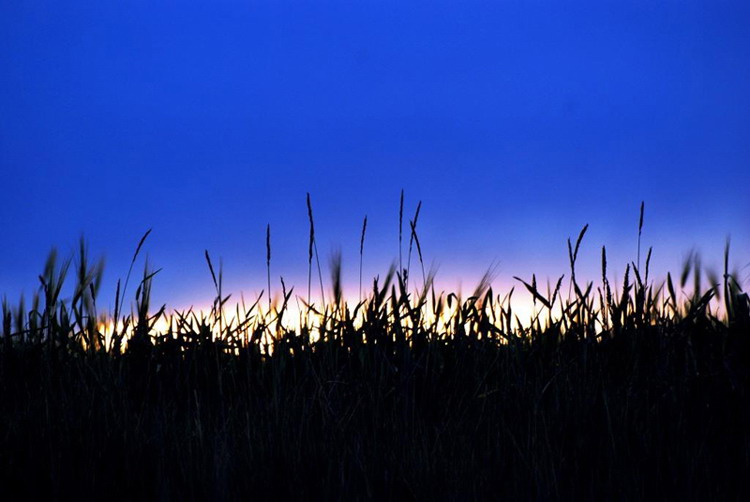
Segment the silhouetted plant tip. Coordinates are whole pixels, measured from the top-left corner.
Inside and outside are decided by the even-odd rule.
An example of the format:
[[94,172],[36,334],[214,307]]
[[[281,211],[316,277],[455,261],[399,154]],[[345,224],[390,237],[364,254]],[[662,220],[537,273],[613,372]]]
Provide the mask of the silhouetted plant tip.
[[642,201],[640,206],[640,210],[638,230],[637,254],[637,267],[640,271],[640,261],[641,241],[641,237],[644,219],[644,206],[646,202]]
[[367,216],[365,215],[363,222],[360,241],[360,245],[359,252],[360,256],[359,271],[359,278],[358,299],[361,303],[362,297],[362,287],[363,265],[363,254],[364,248],[365,236],[367,225]]
[[308,192],[306,198],[310,228],[309,254],[308,275],[308,304],[310,304],[310,294],[311,270],[313,251],[315,256],[317,267],[320,284],[321,298],[322,303],[325,304],[325,297],[322,274],[316,240],[315,237],[313,213],[310,195]]
[[[422,204],[420,200],[415,211],[415,215],[413,219],[409,221],[410,228],[410,232],[409,247],[407,258],[407,273],[406,271],[407,283],[410,275],[410,268],[412,251],[416,238],[416,228]],[[423,284],[425,280],[424,267],[422,264],[422,268]],[[419,253],[421,262],[421,250]]]
[[402,251],[402,237],[403,219],[404,197],[404,190],[402,189],[400,194],[399,213],[399,225],[398,229],[399,243],[399,273],[403,272]]
[[266,231],[266,254],[267,276],[268,298],[269,307],[269,311],[271,307],[271,298],[272,294],[271,289],[271,274],[270,270],[271,256],[271,241],[270,224],[268,224]]

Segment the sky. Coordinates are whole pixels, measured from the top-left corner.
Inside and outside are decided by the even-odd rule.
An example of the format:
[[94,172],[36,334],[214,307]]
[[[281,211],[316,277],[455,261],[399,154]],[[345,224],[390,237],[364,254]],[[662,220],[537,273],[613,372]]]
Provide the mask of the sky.
[[362,219],[368,217],[364,256],[366,283],[398,257],[399,192],[405,191],[405,227],[420,200],[422,208],[417,227],[426,267],[437,266],[440,286],[471,290],[488,267],[495,266],[497,289],[511,287],[514,275],[555,279],[567,270],[566,240],[590,224],[581,252],[582,270],[597,278],[601,245],[607,246],[611,268],[620,272],[636,258],[639,205],[645,201],[644,249],[654,245],[654,271],[676,270],[692,248],[718,269],[727,235],[732,239],[732,263],[746,280],[750,274],[750,16],[748,2],[605,2],[342,1],[290,2],[32,1],[4,0],[0,5],[0,158],[0,292],[13,300],[38,288],[38,277],[51,246],[70,255],[83,234],[93,257],[104,256],[107,262],[101,304],[113,303],[115,282],[126,275],[133,251],[146,230],[153,229],[142,252],[157,269],[153,301],[177,308],[208,303],[214,292],[203,251],[224,264],[225,291],[252,297],[266,285],[266,225],[271,227],[273,289],[281,276],[305,297],[309,233],[305,195],[311,193],[321,262],[325,272],[331,252],[342,250],[346,287],[356,295]]

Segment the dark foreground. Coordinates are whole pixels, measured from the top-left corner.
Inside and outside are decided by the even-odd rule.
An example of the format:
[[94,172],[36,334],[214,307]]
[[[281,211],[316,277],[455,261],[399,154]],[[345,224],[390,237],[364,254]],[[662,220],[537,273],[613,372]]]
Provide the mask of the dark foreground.
[[192,499],[286,497],[309,499],[483,499],[503,497],[522,499],[641,499],[655,497],[727,500],[749,496],[750,448],[750,332],[692,324],[685,326],[624,331],[604,342],[556,338],[552,332],[521,348],[468,338],[430,341],[421,350],[361,343],[352,349],[334,341],[293,357],[281,350],[265,360],[249,349],[236,356],[224,356],[213,346],[198,347],[183,356],[161,349],[149,357],[96,355],[61,358],[33,350],[5,354],[0,377],[0,475],[2,492],[48,497]]

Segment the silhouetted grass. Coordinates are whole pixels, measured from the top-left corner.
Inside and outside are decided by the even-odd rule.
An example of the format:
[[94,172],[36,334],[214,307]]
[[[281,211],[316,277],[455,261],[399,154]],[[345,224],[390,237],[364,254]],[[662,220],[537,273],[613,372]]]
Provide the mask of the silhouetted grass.
[[[676,288],[670,274],[662,284],[649,278],[650,250],[644,268],[630,263],[619,287],[608,280],[606,249],[602,249],[602,283],[579,283],[574,272],[585,226],[574,245],[569,242],[570,294],[562,295],[563,277],[541,291],[535,276],[519,283],[530,292],[538,308],[532,319],[518,319],[510,304],[512,293],[495,295],[489,271],[470,298],[434,291],[433,272],[423,275],[423,287],[409,291],[407,265],[373,281],[371,294],[353,306],[342,297],[340,257],[332,261],[333,303],[306,306],[297,323],[289,309],[293,292],[282,283],[282,301],[265,310],[261,301],[231,309],[207,251],[205,256],[217,292],[211,313],[173,312],[164,331],[154,328],[166,310],[150,306],[151,285],[156,274],[146,265],[136,290],[134,311],[122,314],[127,285],[117,288],[114,313],[99,313],[97,306],[102,263],[90,264],[82,241],[75,263],[74,296],[67,302],[59,296],[72,262],[51,253],[30,306],[3,303],[0,372],[0,491],[39,498],[191,499],[282,498],[333,500],[382,499],[457,500],[478,499],[740,499],[750,495],[750,300],[728,268],[728,244],[723,276],[704,287],[698,257],[689,257]],[[308,299],[315,241],[309,196],[310,230]],[[423,258],[416,231],[418,211],[411,223],[411,236]],[[270,268],[270,231],[267,227],[267,264]],[[399,243],[402,239],[403,198],[399,218]],[[139,244],[130,266],[134,265],[148,233]],[[366,219],[359,248],[361,261]]]

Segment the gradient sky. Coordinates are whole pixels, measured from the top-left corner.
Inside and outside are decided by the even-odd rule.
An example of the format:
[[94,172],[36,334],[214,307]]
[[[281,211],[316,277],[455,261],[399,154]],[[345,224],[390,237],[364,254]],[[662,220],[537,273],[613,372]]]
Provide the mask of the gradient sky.
[[498,285],[511,284],[513,275],[555,276],[566,271],[566,239],[591,224],[581,255],[592,271],[598,267],[601,244],[609,246],[611,266],[621,271],[635,256],[639,203],[646,200],[644,246],[653,245],[656,270],[675,269],[692,247],[702,251],[707,262],[718,264],[726,236],[732,234],[733,264],[743,268],[750,260],[750,9],[748,2],[605,2],[420,2],[392,1],[295,2],[91,2],[4,0],[0,6],[0,216],[2,223],[0,290],[12,299],[33,291],[50,247],[70,253],[83,233],[93,255],[107,256],[103,303],[112,303],[116,278],[124,276],[137,241],[149,227],[154,229],[144,250],[161,271],[154,285],[155,301],[177,307],[203,303],[213,295],[203,251],[223,260],[227,290],[251,296],[265,286],[265,226],[272,224],[272,273],[306,291],[308,233],[305,194],[312,193],[321,261],[340,245],[348,284],[356,284],[360,227],[365,213],[369,217],[364,276],[382,274],[398,253],[398,199],[403,187],[409,218],[419,200],[424,201],[418,228],[427,262],[439,264],[442,283],[472,288],[488,265],[498,264]]

